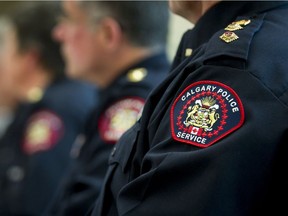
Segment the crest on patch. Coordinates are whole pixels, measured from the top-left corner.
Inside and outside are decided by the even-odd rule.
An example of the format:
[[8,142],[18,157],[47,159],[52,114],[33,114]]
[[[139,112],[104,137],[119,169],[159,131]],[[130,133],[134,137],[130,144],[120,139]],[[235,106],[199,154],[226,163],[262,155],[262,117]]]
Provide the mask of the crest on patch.
[[114,143],[119,139],[124,132],[134,125],[141,115],[142,111],[145,101],[141,98],[132,97],[130,98],[125,98],[120,100],[109,106],[101,116],[98,125],[99,133],[102,139],[107,142]]
[[51,149],[59,140],[62,136],[64,128],[63,124],[61,120],[57,115],[50,111],[43,110],[38,112],[30,117],[26,129],[24,136],[23,147],[24,152],[28,154],[32,154],[37,152]]
[[200,147],[204,148],[207,147],[236,130],[244,123],[244,111],[242,103],[234,90],[227,86],[221,83],[213,81],[201,81],[190,85],[180,94],[174,102],[171,111],[171,127],[173,139]]

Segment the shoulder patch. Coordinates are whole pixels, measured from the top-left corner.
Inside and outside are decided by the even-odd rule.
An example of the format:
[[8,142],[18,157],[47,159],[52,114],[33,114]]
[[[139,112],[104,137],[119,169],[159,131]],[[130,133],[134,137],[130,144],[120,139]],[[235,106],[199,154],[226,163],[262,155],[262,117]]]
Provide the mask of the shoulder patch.
[[41,151],[45,151],[51,149],[59,140],[62,136],[64,131],[64,126],[62,120],[54,113],[50,111],[46,110],[42,110],[32,115],[28,121],[24,136],[23,147],[24,152],[28,154],[32,154]]
[[171,130],[173,139],[182,142],[204,148],[210,146],[219,140],[228,135],[240,127],[241,127],[244,122],[244,109],[241,100],[233,89],[219,82],[211,81],[200,81],[192,84],[182,91],[182,93],[177,97],[172,106],[171,113]]
[[101,138],[105,141],[110,143],[114,143],[120,138],[123,133],[136,123],[142,113],[142,111],[145,102],[144,99],[135,97],[128,97],[130,98],[125,98],[118,101],[109,106],[103,113],[100,118],[98,124],[99,134]]

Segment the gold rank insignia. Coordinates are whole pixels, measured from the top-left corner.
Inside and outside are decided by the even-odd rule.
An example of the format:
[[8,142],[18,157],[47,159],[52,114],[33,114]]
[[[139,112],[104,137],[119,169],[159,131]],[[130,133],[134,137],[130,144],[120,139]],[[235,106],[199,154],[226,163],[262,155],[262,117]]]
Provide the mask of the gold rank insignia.
[[228,31],[224,33],[220,36],[221,39],[227,43],[229,43],[233,41],[238,39],[239,38],[234,32],[230,32]]
[[27,98],[30,102],[35,103],[41,100],[43,96],[43,91],[42,89],[38,87],[33,87],[35,88],[30,89],[27,94]]
[[147,70],[144,68],[135,68],[137,69],[130,70],[127,75],[128,80],[132,82],[139,82],[143,80],[147,75]]
[[193,50],[191,48],[187,48],[185,51],[185,57],[188,57],[192,55]]
[[243,29],[243,25],[244,26],[248,25],[251,21],[252,20],[239,20],[241,21],[237,21],[233,22],[226,27],[225,30],[229,31],[233,31]]

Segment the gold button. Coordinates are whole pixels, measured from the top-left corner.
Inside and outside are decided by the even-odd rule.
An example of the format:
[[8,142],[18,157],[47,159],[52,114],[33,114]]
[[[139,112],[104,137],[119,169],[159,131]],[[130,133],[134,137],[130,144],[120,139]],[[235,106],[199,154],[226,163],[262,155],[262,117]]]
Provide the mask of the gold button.
[[41,88],[35,87],[31,89],[28,92],[27,97],[30,102],[35,102],[33,103],[40,101],[42,99],[43,95],[43,90]]
[[15,182],[19,182],[23,180],[25,174],[23,168],[22,168],[19,166],[15,166],[17,165],[10,167],[7,171],[7,175],[10,181]]
[[191,48],[187,48],[185,51],[185,57],[188,57],[192,55],[193,51]]
[[129,81],[134,82],[138,82],[142,80],[146,77],[147,73],[147,70],[144,68],[135,68],[137,69],[130,70],[127,75],[127,76],[129,80]]

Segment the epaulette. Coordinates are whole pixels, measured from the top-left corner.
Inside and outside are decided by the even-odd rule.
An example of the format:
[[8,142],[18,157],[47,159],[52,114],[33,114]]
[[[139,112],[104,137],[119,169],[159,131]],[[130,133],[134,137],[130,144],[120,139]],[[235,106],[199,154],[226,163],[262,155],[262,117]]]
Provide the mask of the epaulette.
[[[208,41],[205,52],[204,57],[204,64],[229,64],[230,61],[227,61],[227,58],[232,59],[243,61],[247,61],[250,48],[254,35],[258,32],[262,25],[265,14],[261,14],[250,17],[239,17],[225,28],[221,30],[214,34],[212,38]],[[230,66],[235,66],[237,67],[233,61]],[[222,58],[225,56],[226,58]],[[223,62],[220,61],[223,60]]]

